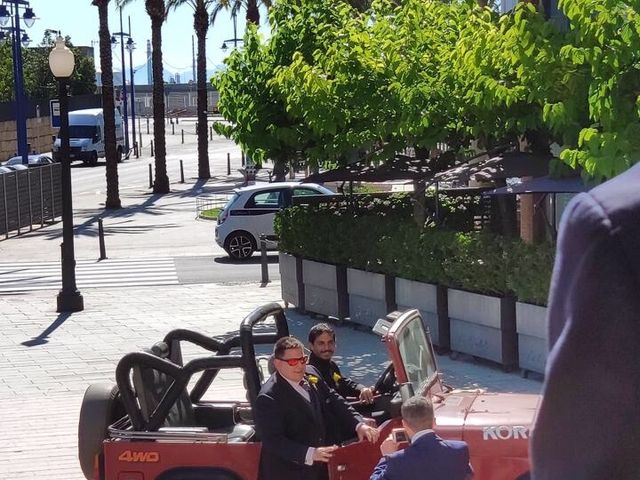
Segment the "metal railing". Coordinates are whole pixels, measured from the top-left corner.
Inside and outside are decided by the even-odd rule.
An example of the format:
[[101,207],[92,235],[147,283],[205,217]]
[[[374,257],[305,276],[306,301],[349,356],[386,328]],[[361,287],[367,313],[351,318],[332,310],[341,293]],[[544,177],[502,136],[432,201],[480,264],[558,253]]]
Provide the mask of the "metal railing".
[[7,239],[10,232],[15,231],[20,235],[25,229],[31,231],[34,225],[39,224],[43,227],[45,223],[53,222],[61,215],[62,209],[61,178],[61,167],[59,163],[46,166],[0,174],[0,235],[4,234]]
[[205,211],[210,210],[217,208],[222,209],[227,203],[231,197],[233,193],[221,193],[217,194],[196,197],[195,219],[204,218],[200,215]]

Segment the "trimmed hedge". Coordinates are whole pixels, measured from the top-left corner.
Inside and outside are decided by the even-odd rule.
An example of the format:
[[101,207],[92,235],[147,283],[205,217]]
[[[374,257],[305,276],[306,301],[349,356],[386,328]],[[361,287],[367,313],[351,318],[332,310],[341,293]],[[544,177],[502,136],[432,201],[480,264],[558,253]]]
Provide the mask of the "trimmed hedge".
[[[546,304],[554,251],[550,245],[528,245],[517,239],[510,239],[494,234],[469,231],[463,232],[435,226],[431,215],[427,215],[427,227],[420,229],[412,219],[413,207],[408,194],[385,199],[360,199],[356,202],[299,206],[283,210],[276,216],[275,229],[280,238],[280,250],[309,259],[430,283],[482,293],[498,295],[512,294],[522,301],[539,304]],[[463,209],[454,201],[449,201],[441,215],[453,225],[469,225],[469,209]]]

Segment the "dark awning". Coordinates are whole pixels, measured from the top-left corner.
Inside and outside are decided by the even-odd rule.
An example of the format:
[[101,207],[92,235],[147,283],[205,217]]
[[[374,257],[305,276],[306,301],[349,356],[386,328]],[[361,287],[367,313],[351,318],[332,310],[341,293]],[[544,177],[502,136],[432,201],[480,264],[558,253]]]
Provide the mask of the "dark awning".
[[549,170],[549,162],[553,157],[545,155],[538,155],[529,153],[517,152],[507,152],[495,157],[484,160],[475,160],[462,165],[437,174],[433,178],[433,182],[455,182],[466,183],[472,180],[481,181],[485,181],[510,178],[515,177],[539,177],[547,174]]
[[526,194],[529,193],[578,193],[587,191],[594,185],[589,185],[584,182],[581,177],[560,178],[556,179],[545,176],[525,181],[515,185],[498,188],[484,193],[484,195]]
[[378,165],[369,164],[365,159],[351,164],[324,172],[310,175],[304,181],[310,183],[319,183],[339,181],[381,182],[395,180],[419,180],[431,177],[443,168],[447,168],[455,159],[453,152],[445,152],[436,159],[421,159],[397,153],[394,158]]

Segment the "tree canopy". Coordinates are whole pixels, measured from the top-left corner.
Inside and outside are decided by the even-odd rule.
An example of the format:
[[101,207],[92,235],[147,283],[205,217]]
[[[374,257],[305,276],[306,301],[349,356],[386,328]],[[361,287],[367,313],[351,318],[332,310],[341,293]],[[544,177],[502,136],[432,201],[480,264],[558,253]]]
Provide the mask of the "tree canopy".
[[[49,68],[48,56],[55,43],[55,39],[49,34],[44,36],[39,46],[31,48],[22,48],[24,84],[25,93],[28,98],[41,99],[52,98],[56,96],[57,89],[55,79]],[[71,49],[75,56],[75,67],[73,75],[69,79],[70,90],[73,95],[95,93],[96,89],[94,59],[82,54],[79,49],[73,46],[68,35],[65,42]],[[0,45],[0,102],[8,102],[14,99],[14,81],[12,55],[12,49],[10,41]]]
[[259,161],[268,158],[287,163],[301,157],[312,164],[342,164],[361,157],[380,162],[407,145],[429,149],[443,144],[457,152],[469,147],[472,140],[487,148],[496,144],[525,139],[533,150],[547,151],[553,142],[562,147],[560,158],[573,168],[580,167],[588,176],[608,178],[624,170],[640,158],[640,61],[640,23],[637,5],[610,0],[560,0],[560,7],[568,19],[569,28],[560,28],[529,2],[519,3],[511,13],[501,15],[470,0],[437,1],[433,0],[375,0],[368,9],[358,10],[345,1],[281,0],[270,11],[271,38],[262,40],[254,28],[248,31],[244,47],[227,58],[227,68],[212,79],[220,93],[219,109],[229,122],[216,130],[232,138]]

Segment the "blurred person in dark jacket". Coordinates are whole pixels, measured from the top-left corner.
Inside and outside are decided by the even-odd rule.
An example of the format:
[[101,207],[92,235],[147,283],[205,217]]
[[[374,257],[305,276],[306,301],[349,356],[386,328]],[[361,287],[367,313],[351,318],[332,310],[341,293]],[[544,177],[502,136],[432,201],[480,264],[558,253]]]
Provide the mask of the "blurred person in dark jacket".
[[550,348],[541,403],[534,425],[531,442],[532,478],[536,480],[640,479],[640,364],[638,358],[640,347],[640,164],[586,193],[579,194],[570,202],[562,219],[550,291],[548,315],[548,331]]

